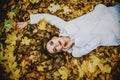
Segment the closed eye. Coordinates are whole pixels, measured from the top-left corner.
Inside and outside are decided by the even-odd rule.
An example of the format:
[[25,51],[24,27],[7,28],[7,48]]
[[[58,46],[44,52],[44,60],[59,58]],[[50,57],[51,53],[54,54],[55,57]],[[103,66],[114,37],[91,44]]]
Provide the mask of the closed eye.
[[57,52],[57,49],[55,48],[52,50],[55,52]]
[[52,40],[50,43],[50,45],[53,45],[54,44]]

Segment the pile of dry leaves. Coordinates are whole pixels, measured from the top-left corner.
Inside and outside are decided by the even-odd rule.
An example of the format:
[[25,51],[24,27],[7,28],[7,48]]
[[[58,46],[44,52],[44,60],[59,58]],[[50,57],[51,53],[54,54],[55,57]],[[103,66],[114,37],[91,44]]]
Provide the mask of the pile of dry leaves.
[[1,15],[5,15],[1,17],[0,24],[0,74],[1,80],[8,80],[6,79],[13,80],[65,80],[108,80],[117,79],[120,73],[120,46],[112,47],[114,46],[108,47],[99,47],[93,51],[89,53],[89,54],[79,58],[73,58],[70,54],[66,54],[66,53],[56,55],[52,58],[48,56],[44,53],[42,48],[43,42],[46,38],[50,38],[50,36],[59,34],[59,30],[54,26],[52,26],[45,21],[44,19],[40,20],[38,24],[31,25],[31,24],[27,25],[24,29],[20,30],[16,30],[14,26],[16,22],[21,21],[25,21],[29,20],[29,15],[35,13],[48,13],[53,14],[67,21],[71,20],[72,19],[85,14],[93,10],[95,6],[96,5],[100,3],[104,4],[107,6],[113,5],[117,3],[117,1],[113,0],[60,0],[14,0],[8,1],[10,0],[4,0],[7,2],[3,4],[1,11],[6,11],[0,14]]

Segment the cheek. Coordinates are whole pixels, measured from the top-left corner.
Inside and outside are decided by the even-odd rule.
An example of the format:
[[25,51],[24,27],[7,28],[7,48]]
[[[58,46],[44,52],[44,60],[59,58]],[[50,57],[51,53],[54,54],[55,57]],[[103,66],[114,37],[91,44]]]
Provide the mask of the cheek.
[[60,42],[64,43],[64,40],[60,38],[59,41],[62,41]]
[[51,46],[48,46],[48,50],[51,50]]
[[51,53],[52,48],[49,43],[46,45],[47,51]]

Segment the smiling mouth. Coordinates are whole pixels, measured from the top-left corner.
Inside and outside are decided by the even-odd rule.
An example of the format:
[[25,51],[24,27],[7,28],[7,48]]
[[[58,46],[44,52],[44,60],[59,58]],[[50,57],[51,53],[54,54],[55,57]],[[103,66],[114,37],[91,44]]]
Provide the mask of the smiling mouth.
[[61,45],[63,44],[59,41],[57,42]]

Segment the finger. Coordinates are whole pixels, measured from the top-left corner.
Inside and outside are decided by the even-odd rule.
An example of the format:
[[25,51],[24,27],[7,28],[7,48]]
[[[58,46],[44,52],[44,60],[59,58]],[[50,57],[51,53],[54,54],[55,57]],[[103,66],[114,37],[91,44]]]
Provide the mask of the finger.
[[19,28],[17,24],[15,27],[15,29],[18,29]]
[[23,27],[18,28],[21,30],[22,28]]
[[66,51],[64,52],[68,51],[68,48],[63,48],[63,51]]
[[16,28],[18,24],[16,22],[15,26]]
[[16,29],[20,30],[21,28],[22,27],[18,25],[17,24]]
[[23,28],[19,26],[19,28],[17,29],[21,30]]

